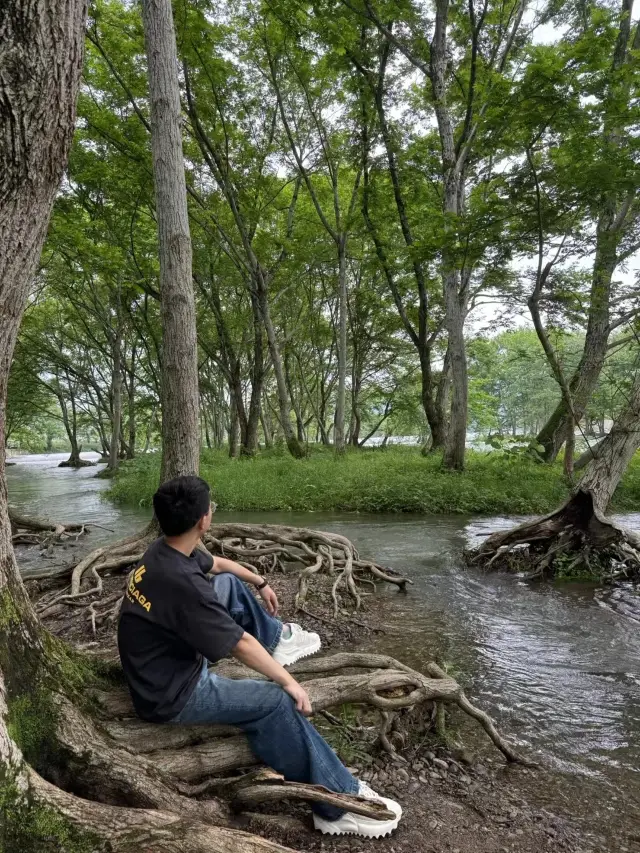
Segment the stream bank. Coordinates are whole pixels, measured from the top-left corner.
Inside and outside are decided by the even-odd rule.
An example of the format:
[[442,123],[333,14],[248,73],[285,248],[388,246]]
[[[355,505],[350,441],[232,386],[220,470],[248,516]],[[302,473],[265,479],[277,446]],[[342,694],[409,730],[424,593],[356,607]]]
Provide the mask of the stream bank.
[[[426,850],[524,851],[544,849],[550,838],[549,849],[619,851],[640,849],[638,838],[640,823],[640,633],[633,614],[625,615],[612,594],[589,586],[531,586],[514,577],[468,573],[457,556],[468,539],[513,522],[509,519],[467,519],[456,516],[423,516],[268,513],[233,515],[235,521],[298,524],[337,531],[351,538],[362,552],[411,576],[415,583],[407,595],[383,590],[366,604],[376,626],[386,633],[355,633],[338,641],[390,654],[419,669],[426,657],[448,663],[473,698],[499,722],[502,731],[545,766],[540,770],[502,769],[470,730],[461,732],[477,757],[478,770],[468,770],[476,805],[464,805],[464,784],[444,779],[409,793],[414,777],[397,792],[408,813],[401,833],[375,846],[383,851]],[[114,530],[94,529],[76,552],[136,531],[149,517],[146,509],[114,506],[100,499],[106,481],[95,480],[91,468],[76,472],[57,468],[55,459],[20,461],[8,471],[10,502],[25,514],[44,515],[63,521],[94,521]],[[306,837],[304,849],[332,849],[330,841]],[[555,830],[550,821],[557,822],[556,835],[534,831],[540,824]],[[340,850],[362,850],[362,845],[345,840]],[[522,812],[520,825],[510,815],[515,808]],[[73,551],[57,554],[54,559],[72,559]],[[624,521],[638,527],[637,516]],[[538,819],[545,810],[556,817]],[[434,820],[441,828],[428,830]],[[488,824],[481,815],[494,815]]]

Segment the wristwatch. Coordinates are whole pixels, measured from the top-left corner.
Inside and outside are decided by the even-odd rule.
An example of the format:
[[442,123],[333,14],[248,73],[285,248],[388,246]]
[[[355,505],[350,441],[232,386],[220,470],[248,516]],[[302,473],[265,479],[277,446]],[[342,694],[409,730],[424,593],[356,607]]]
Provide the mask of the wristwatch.
[[256,590],[260,591],[269,586],[269,581],[265,578],[261,584],[256,586]]

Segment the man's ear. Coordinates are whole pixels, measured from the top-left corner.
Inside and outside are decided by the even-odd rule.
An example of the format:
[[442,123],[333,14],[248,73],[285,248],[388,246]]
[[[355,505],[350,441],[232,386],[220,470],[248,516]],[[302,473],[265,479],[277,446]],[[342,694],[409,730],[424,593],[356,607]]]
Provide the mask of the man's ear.
[[200,533],[205,533],[209,529],[210,525],[211,513],[210,509],[206,514],[201,517],[199,521],[197,526]]

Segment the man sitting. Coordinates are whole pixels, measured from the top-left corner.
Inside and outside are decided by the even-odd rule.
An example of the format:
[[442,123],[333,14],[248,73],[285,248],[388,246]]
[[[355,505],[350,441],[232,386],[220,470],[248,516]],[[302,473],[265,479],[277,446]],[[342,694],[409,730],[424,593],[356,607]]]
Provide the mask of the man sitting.
[[[244,730],[255,755],[287,780],[321,785],[332,791],[381,800],[395,815],[395,819],[378,821],[322,804],[313,804],[315,827],[326,834],[350,833],[372,838],[388,834],[396,828],[403,812],[398,804],[377,794],[351,774],[305,716],[313,713],[306,690],[283,668],[320,650],[319,635],[307,632],[295,624],[284,624],[277,618],[278,600],[267,581],[229,559],[211,556],[199,543],[210,526],[212,514],[209,485],[197,476],[179,477],[163,484],[153,497],[154,512],[164,534],[149,547],[136,569],[130,575],[118,625],[119,652],[137,715],[150,722],[182,724],[229,724]],[[229,655],[271,680],[228,680],[208,670],[208,662],[214,663]],[[254,585],[267,608],[263,608],[245,584]]]

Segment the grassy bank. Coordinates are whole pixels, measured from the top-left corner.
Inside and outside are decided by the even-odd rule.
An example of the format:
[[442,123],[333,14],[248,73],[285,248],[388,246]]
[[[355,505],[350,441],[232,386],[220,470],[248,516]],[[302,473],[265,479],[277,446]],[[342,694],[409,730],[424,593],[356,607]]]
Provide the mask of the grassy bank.
[[[202,456],[201,473],[212,485],[214,498],[221,509],[232,511],[330,511],[445,513],[536,514],[552,510],[567,494],[560,465],[549,466],[538,464],[525,458],[507,458],[502,454],[468,454],[467,471],[459,475],[442,472],[439,457],[422,457],[416,448],[391,448],[348,453],[343,459],[336,460],[330,452],[314,451],[307,459],[296,461],[288,455],[264,454],[255,459],[231,459],[223,452],[205,451]],[[158,480],[159,454],[154,454],[123,464],[108,494],[116,502],[149,505]],[[616,495],[615,508],[619,510],[640,509],[640,458],[636,457]]]

